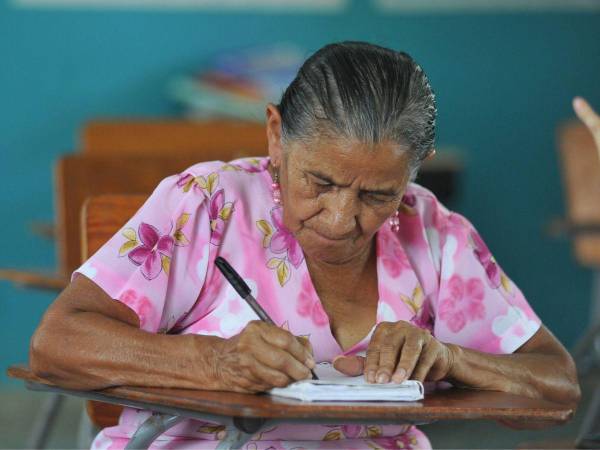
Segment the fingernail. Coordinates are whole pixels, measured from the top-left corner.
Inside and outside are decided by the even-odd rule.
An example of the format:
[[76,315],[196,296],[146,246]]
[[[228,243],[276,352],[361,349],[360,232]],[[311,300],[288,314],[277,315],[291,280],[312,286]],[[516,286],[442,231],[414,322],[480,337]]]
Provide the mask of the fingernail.
[[375,381],[375,371],[372,370],[367,373],[367,381],[370,383],[374,383]]
[[394,374],[393,378],[394,382],[399,383],[400,383],[405,380],[406,374],[406,370],[404,369],[400,369]]
[[573,103],[574,107],[578,109],[583,106],[583,102],[581,97],[578,96],[573,99]]
[[381,384],[386,383],[387,383],[389,379],[387,374],[385,373],[380,373],[377,377],[377,382]]

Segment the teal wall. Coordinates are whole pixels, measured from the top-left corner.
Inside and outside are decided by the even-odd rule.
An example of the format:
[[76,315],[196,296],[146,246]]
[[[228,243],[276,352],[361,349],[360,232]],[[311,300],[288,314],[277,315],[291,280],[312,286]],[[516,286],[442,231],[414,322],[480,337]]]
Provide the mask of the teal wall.
[[[568,242],[549,239],[541,232],[548,219],[564,211],[554,143],[555,124],[571,115],[570,100],[573,95],[584,95],[600,108],[600,14],[574,13],[386,16],[372,9],[369,2],[351,0],[346,12],[331,15],[191,12],[38,10],[15,9],[7,0],[0,0],[0,202],[3,220],[0,235],[0,266],[53,267],[54,246],[28,233],[26,226],[31,220],[49,220],[53,217],[51,166],[58,156],[75,148],[77,130],[86,120],[100,116],[161,116],[177,114],[163,92],[171,75],[192,70],[213,53],[242,46],[281,41],[292,42],[311,52],[327,42],[350,39],[365,40],[408,51],[424,66],[436,91],[439,108],[439,146],[453,145],[464,149],[468,164],[456,209],[467,215],[477,226],[505,270],[517,282],[545,323],[570,346],[586,324],[591,275],[574,264]],[[0,282],[0,360],[3,366],[26,359],[28,339],[52,297],[45,294],[16,289]]]

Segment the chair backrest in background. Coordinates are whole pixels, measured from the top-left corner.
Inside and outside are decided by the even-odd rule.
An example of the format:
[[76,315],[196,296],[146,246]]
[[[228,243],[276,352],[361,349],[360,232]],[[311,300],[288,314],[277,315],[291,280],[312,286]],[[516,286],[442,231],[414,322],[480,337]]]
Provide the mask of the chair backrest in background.
[[86,155],[105,156],[109,157],[129,155],[150,156],[194,156],[203,161],[225,159],[229,160],[247,156],[262,156],[267,154],[267,143],[265,125],[260,123],[222,120],[193,121],[189,120],[114,120],[96,120],[87,123],[81,133],[80,150]]
[[[559,127],[557,139],[565,190],[566,211],[568,223],[576,228],[583,226],[600,226],[600,161],[592,135],[584,125],[578,122],[570,122]],[[590,267],[600,267],[600,233],[574,233],[574,252],[579,264]]]
[[140,194],[149,195],[163,178],[180,172],[197,162],[202,158],[184,157],[143,157],[100,158],[78,155],[71,155],[61,158],[57,163],[55,175],[55,193],[57,248],[59,259],[59,272],[68,275],[81,264],[80,212],[86,198],[104,194]]
[[[142,195],[108,195],[87,198],[81,213],[82,258],[86,259],[94,253],[116,233],[120,230],[123,226],[135,213],[141,206],[148,196]],[[102,428],[116,425],[120,414],[122,410],[122,406],[94,401],[87,401],[86,408],[91,421],[95,425]]]

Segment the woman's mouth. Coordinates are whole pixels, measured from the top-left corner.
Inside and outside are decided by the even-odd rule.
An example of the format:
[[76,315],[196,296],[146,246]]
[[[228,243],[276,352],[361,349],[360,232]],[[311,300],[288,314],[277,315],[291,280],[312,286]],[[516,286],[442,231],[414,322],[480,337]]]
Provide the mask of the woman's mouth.
[[321,233],[315,230],[311,229],[312,232],[321,240],[328,243],[334,244],[338,244],[347,242],[352,237],[351,235],[341,236],[331,236],[324,234]]

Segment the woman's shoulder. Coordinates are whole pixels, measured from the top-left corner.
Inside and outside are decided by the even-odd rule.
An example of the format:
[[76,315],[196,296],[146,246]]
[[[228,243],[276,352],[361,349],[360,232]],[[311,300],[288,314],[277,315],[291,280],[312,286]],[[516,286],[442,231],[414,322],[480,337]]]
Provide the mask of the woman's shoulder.
[[457,221],[460,216],[454,212],[450,210],[438,200],[434,193],[419,184],[413,183],[409,183],[402,200],[402,208],[407,215],[418,215],[424,227],[433,227],[439,230],[445,229],[448,225]]
[[176,176],[176,182],[178,187],[183,188],[186,192],[192,190],[200,191],[208,197],[220,189],[235,188],[242,190],[251,189],[254,183],[265,184],[260,175],[268,174],[267,170],[269,159],[268,157],[249,157],[233,160],[228,162],[220,161],[215,161],[201,162],[188,167]]
[[224,175],[230,174],[237,175],[257,174],[267,170],[269,159],[268,157],[245,157],[226,162],[219,160],[199,162],[187,168],[181,172],[181,175],[188,174],[196,177],[201,176],[207,176],[213,173]]

